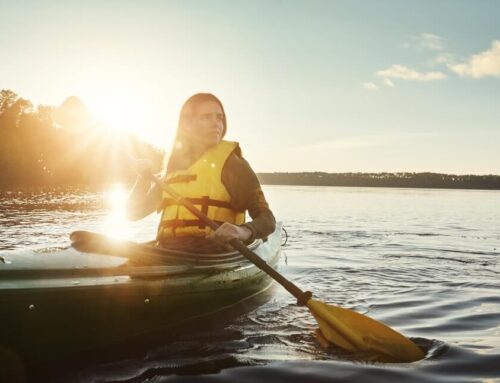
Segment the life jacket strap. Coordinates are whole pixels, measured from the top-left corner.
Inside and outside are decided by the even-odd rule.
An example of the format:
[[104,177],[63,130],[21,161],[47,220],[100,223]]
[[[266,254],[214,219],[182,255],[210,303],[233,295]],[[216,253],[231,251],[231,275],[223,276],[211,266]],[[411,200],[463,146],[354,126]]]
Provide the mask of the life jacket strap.
[[[201,198],[185,198],[190,202],[195,205],[201,205],[202,212],[206,214],[208,211],[208,207],[211,206],[230,209],[233,209],[232,205],[226,201],[222,201],[209,198],[208,196],[205,196]],[[170,198],[163,199],[161,208],[164,209],[167,207],[175,205],[181,205],[174,198]]]
[[[187,220],[179,219],[172,219],[174,220],[170,220],[162,221],[160,224],[160,228],[170,228],[175,232],[176,229],[180,227],[192,227],[196,226],[201,229],[205,229],[206,225],[202,220],[198,219]],[[213,221],[219,225],[219,226],[223,224],[225,222],[219,221]]]
[[195,181],[197,179],[197,175],[195,174],[189,174],[185,175],[179,175],[169,178],[164,181],[167,185],[178,183],[187,183],[193,181]]

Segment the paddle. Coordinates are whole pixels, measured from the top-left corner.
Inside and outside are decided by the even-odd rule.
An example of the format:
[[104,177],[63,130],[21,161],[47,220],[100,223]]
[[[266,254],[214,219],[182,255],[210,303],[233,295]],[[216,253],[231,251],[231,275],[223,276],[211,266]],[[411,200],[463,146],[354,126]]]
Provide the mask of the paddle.
[[[317,321],[323,337],[328,341],[348,351],[375,354],[378,361],[393,362],[413,362],[424,358],[424,353],[410,340],[389,327],[377,321],[366,316],[344,308],[321,302],[312,298],[312,293],[308,291],[303,291],[271,267],[257,255],[237,239],[233,239],[229,243],[255,265],[279,283],[296,298],[299,305],[306,305]],[[173,197],[177,202],[181,204],[208,226],[215,231],[219,226],[200,211],[189,201],[181,196],[173,189],[161,181],[150,172],[144,172],[148,177],[163,190]]]

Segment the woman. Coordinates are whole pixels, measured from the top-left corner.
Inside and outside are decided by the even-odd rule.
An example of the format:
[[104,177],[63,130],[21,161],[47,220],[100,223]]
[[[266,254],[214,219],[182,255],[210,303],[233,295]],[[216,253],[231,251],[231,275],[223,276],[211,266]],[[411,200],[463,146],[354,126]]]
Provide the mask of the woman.
[[[163,212],[157,235],[159,246],[199,252],[221,252],[227,250],[227,243],[235,238],[247,243],[257,238],[264,238],[275,230],[275,219],[267,203],[257,178],[250,166],[242,156],[238,143],[223,140],[227,127],[223,105],[213,94],[200,93],[192,96],[184,104],[181,110],[176,137],[163,180],[180,194],[189,200],[210,218],[220,224],[219,228],[214,232],[156,185],[151,188],[151,182],[143,174],[149,170],[145,161],[138,161],[137,165],[139,176],[128,200],[128,217],[133,220],[141,219],[154,211]],[[247,210],[253,221],[245,223],[245,214]]]

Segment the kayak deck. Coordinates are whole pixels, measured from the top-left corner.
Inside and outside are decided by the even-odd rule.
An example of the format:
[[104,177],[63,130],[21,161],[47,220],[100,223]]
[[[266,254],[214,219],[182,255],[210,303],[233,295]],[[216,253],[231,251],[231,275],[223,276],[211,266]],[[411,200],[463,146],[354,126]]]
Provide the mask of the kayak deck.
[[[141,265],[127,257],[80,252],[72,247],[64,250],[49,252],[14,252],[1,254],[0,269],[0,343],[17,350],[22,354],[35,354],[39,357],[43,357],[47,348],[68,352],[116,341],[143,333],[169,327],[190,319],[215,312],[261,292],[268,288],[273,280],[237,252],[209,255],[199,255],[191,253],[173,252],[169,263],[163,259],[156,265]],[[258,241],[252,245],[253,251],[273,267],[277,267],[280,255],[280,225],[266,242]],[[148,261],[154,255],[148,253]]]

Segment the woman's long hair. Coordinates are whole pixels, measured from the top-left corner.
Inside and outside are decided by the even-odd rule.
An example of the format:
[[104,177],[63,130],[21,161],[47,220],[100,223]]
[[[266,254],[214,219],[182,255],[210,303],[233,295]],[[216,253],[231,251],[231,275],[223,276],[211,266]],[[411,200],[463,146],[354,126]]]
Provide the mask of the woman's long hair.
[[191,141],[193,138],[193,133],[188,131],[186,128],[191,118],[196,112],[197,107],[204,102],[211,101],[216,102],[221,108],[223,115],[223,127],[222,138],[226,133],[227,127],[227,123],[223,106],[221,102],[217,97],[210,93],[197,93],[186,100],[181,109],[176,133],[174,142],[168,161],[166,168],[166,174],[170,173],[183,168],[182,164],[183,164],[186,157],[190,155]]

